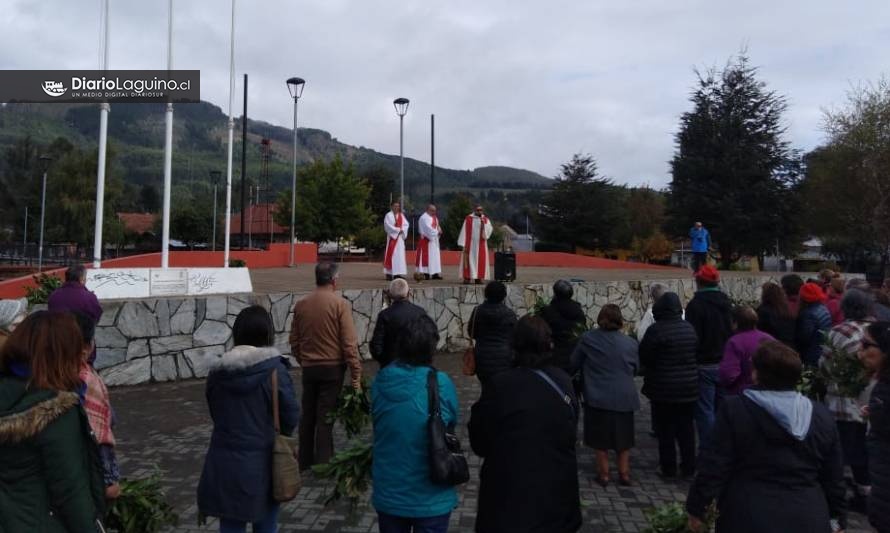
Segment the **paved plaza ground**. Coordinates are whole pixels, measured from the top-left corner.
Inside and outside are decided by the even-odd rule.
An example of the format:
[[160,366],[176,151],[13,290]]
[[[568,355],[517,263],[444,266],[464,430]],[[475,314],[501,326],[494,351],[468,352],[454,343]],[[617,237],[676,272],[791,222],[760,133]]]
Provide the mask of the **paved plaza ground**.
[[[156,464],[162,470],[168,498],[180,516],[180,525],[171,531],[182,532],[215,531],[219,527],[213,519],[203,528],[197,526],[195,494],[212,426],[205,402],[203,380],[112,389],[111,394],[118,421],[116,432],[121,470],[125,477],[137,478],[150,474]],[[644,509],[670,501],[684,501],[689,484],[682,482],[664,482],[656,475],[657,455],[656,441],[647,434],[650,423],[648,403],[644,401],[643,409],[636,418],[637,445],[632,454],[632,474],[636,486],[629,488],[612,485],[605,490],[595,483],[592,450],[578,447],[580,492],[584,519],[583,532],[638,532],[645,527]],[[325,484],[309,476],[296,500],[283,505],[280,517],[280,531],[344,532],[377,532],[376,515],[366,502],[351,516],[348,504],[324,509]],[[470,405],[478,398],[480,391],[477,379],[460,375],[460,358],[456,353],[437,356],[436,365],[450,374],[457,386],[461,407],[459,433],[465,448],[469,449],[466,427]],[[471,481],[459,489],[460,500],[458,508],[452,513],[450,531],[472,531],[479,486],[478,477],[480,460],[470,452]],[[869,532],[861,515],[852,515],[848,532]],[[369,376],[376,371],[376,363],[370,362],[364,365]],[[346,437],[339,427],[336,432],[337,442],[342,445]],[[299,369],[293,374],[299,384]]]
[[[691,278],[692,274],[689,270],[672,268],[635,269],[631,270],[623,269],[536,267],[518,267],[516,284],[522,285],[533,284],[549,284],[558,279],[581,281],[607,281],[665,279],[682,279]],[[314,287],[314,265],[302,264],[292,269],[288,268],[251,269],[250,273],[253,286],[253,292],[263,294],[291,292],[295,293],[310,292]],[[340,267],[340,277],[337,286],[342,289],[369,289],[386,287],[386,283],[380,263],[342,263]],[[446,267],[443,274],[446,279],[425,281],[419,287],[441,287],[461,285],[456,267]],[[724,276],[750,276],[759,274],[750,272],[728,272],[720,272]],[[409,275],[409,282],[414,287],[415,281]],[[760,273],[766,277],[777,273]]]

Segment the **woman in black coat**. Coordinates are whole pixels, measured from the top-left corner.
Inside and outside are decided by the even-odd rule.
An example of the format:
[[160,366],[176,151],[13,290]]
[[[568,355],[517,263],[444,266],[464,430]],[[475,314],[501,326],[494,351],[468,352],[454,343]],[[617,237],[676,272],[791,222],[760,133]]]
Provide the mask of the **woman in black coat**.
[[278,505],[271,497],[272,452],[275,433],[272,415],[272,373],[277,372],[280,423],[282,434],[290,435],[299,424],[300,412],[286,360],[273,346],[274,332],[271,315],[261,306],[251,306],[240,312],[233,326],[234,348],[215,361],[206,382],[206,396],[213,424],[213,431],[198,488],[198,507],[200,515],[219,517],[221,531],[245,531],[246,523],[253,523],[253,531],[276,531]]
[[890,533],[890,322],[879,322],[868,326],[862,339],[859,356],[867,370],[874,373],[876,383],[872,391],[867,411],[869,426],[869,432],[867,438],[869,471],[871,483],[871,490],[868,502],[868,510],[869,520],[879,533]]
[[702,531],[702,521],[710,504],[716,500],[718,515],[716,533],[827,533],[845,528],[845,488],[843,482],[843,465],[838,432],[832,416],[821,404],[811,401],[794,390],[802,371],[802,363],[797,353],[777,340],[762,343],[753,357],[754,386],[738,396],[727,397],[718,414],[713,435],[713,445],[703,450],[696,479],[690,489],[686,505],[691,531]]
[[468,331],[469,335],[475,342],[475,351],[476,374],[483,387],[497,373],[510,369],[513,365],[513,351],[510,344],[510,339],[517,320],[516,313],[504,304],[507,293],[506,285],[495,280],[487,284],[484,291],[485,301],[474,309],[469,320]]
[[475,530],[480,533],[570,533],[578,530],[582,525],[575,444],[576,436],[578,404],[573,395],[569,375],[549,363],[551,344],[551,331],[542,319],[526,315],[518,323],[513,337],[516,350],[517,367],[498,374],[482,391],[481,399],[472,407],[469,425],[470,442],[474,452],[484,459],[480,473],[480,485]]
[[696,354],[698,341],[694,326],[682,319],[683,311],[678,295],[669,291],[659,298],[653,306],[654,324],[647,329],[639,348],[640,362],[643,368],[644,380],[642,392],[651,402],[653,424],[659,445],[659,460],[662,477],[674,477],[677,473],[676,445],[680,447],[680,471],[685,476],[691,476],[695,470],[695,444],[694,411],[699,395],[698,372]]
[[587,320],[583,309],[579,303],[572,299],[573,293],[572,284],[565,280],[558,280],[553,286],[553,297],[550,303],[542,309],[541,316],[547,323],[551,329],[554,343],[553,354],[553,364],[558,367],[569,372],[571,355],[578,343],[581,335],[587,330]]

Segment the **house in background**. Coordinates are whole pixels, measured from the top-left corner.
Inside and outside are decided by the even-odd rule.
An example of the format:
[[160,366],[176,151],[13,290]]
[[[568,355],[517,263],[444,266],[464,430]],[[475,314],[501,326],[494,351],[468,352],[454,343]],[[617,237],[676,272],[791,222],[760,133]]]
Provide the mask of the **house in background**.
[[518,234],[510,225],[504,224],[498,227],[504,233],[503,250],[511,250],[515,252],[529,252],[534,251],[534,239],[533,235],[527,234]]
[[232,241],[240,246],[242,242],[252,248],[266,248],[270,242],[288,242],[290,235],[289,227],[281,226],[274,221],[274,216],[276,212],[276,205],[272,203],[260,203],[248,207],[245,223],[245,234],[241,235],[241,213],[233,213],[230,224]]

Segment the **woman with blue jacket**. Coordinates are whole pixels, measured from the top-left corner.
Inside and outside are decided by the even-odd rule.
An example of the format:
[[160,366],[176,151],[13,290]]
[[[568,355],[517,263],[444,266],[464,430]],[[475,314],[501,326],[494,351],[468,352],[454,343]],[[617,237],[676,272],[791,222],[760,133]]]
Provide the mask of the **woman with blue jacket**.
[[233,326],[234,348],[213,362],[206,384],[206,397],[214,426],[198,489],[198,508],[201,516],[219,517],[220,533],[245,532],[247,522],[253,523],[253,532],[274,533],[277,529],[278,504],[272,499],[272,453],[275,434],[272,405],[272,373],[277,373],[280,425],[282,433],[290,435],[299,424],[300,410],[290,375],[288,361],[274,346],[274,330],[271,315],[261,306],[251,306],[241,311]]
[[[427,379],[439,338],[437,326],[429,316],[425,314],[410,321],[401,336],[396,360],[378,372],[371,391],[373,424],[373,464],[372,468],[373,490],[372,503],[378,514],[379,533],[443,533],[447,531],[451,511],[457,504],[457,494],[452,486],[434,484],[430,475],[427,424],[429,411],[427,389]],[[455,386],[447,375],[437,371],[441,415],[447,428],[457,424],[458,402]]]

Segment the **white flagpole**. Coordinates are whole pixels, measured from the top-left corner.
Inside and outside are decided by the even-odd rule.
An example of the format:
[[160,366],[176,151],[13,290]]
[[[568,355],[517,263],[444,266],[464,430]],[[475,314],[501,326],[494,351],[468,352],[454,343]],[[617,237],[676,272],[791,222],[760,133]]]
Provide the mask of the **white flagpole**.
[[[170,204],[172,173],[173,108],[172,101],[167,103],[166,112],[165,146],[164,161],[164,182],[162,224],[162,244],[161,267],[166,270],[169,266],[170,213]],[[168,27],[168,45],[167,66],[168,74],[172,70],[173,44],[173,0],[169,0]]]
[[[93,268],[100,268],[102,255],[102,240],[104,205],[104,193],[107,147],[107,134],[108,114],[110,110],[110,104],[104,101],[100,106],[100,120],[99,143],[97,166],[96,209],[94,235]],[[104,0],[104,29],[102,70],[108,70],[109,30],[109,0]]]
[[231,224],[232,171],[233,159],[233,132],[234,128],[233,107],[234,91],[235,87],[234,50],[235,22],[235,0],[230,3],[232,7],[231,24],[230,49],[230,81],[229,104],[228,135],[228,146],[226,188],[225,240],[224,249],[224,268],[228,268],[229,264]]

